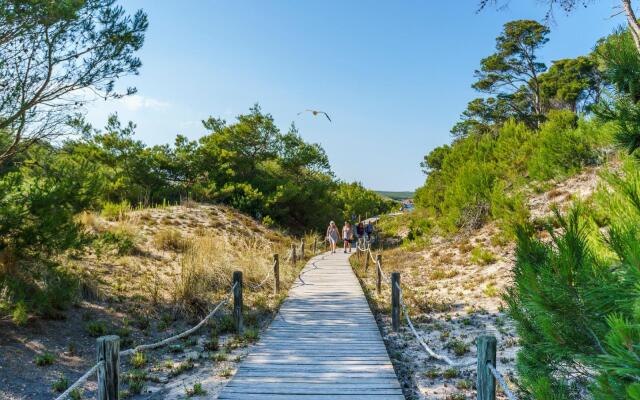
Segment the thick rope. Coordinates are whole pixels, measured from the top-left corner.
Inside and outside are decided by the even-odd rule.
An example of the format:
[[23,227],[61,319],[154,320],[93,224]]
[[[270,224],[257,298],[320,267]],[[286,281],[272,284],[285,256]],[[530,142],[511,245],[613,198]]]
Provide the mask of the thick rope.
[[453,361],[445,355],[438,354],[427,345],[423,338],[419,335],[414,326],[411,320],[405,303],[403,297],[403,292],[399,285],[396,282],[396,287],[399,291],[400,303],[408,325],[416,339],[430,356],[438,360],[443,361],[447,364],[452,367],[461,368],[466,368],[471,366],[476,365],[476,361],[465,363],[457,363]]
[[382,277],[382,281],[388,286],[390,286],[390,280],[386,274],[384,272],[381,267],[380,263],[376,261],[376,265],[378,270],[379,270]]
[[373,254],[369,248],[369,251],[368,252],[370,257],[373,262],[376,262],[376,260],[373,255]]
[[65,390],[61,395],[56,398],[56,400],[63,400],[67,398],[72,392],[86,382],[90,376],[94,374],[98,369],[104,365],[104,361],[101,361],[96,364],[74,383]]
[[[272,271],[271,269],[266,276],[259,284],[255,285],[249,284],[248,282],[247,286],[252,290],[257,290],[259,289],[266,284],[271,275]],[[275,267],[276,262],[274,260],[273,267]]]
[[213,317],[220,307],[229,302],[234,290],[238,284],[236,281],[232,287],[229,292],[226,298],[222,301],[199,323],[193,327],[177,335],[170,337],[159,342],[144,345],[140,345],[134,348],[119,352],[121,356],[130,355],[143,350],[158,348],[182,338],[186,337],[190,335],[202,327],[209,319]]
[[518,400],[517,398],[511,391],[504,380],[504,378],[496,368],[489,362],[486,365],[487,367],[500,385],[509,400]]

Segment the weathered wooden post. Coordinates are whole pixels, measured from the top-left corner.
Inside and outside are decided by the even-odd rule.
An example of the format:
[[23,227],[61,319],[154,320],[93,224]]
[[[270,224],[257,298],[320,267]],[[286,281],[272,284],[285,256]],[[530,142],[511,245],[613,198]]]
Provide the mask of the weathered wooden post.
[[491,336],[480,336],[477,340],[477,400],[496,400],[496,384],[495,379],[491,371],[487,368],[487,364],[490,363],[495,367],[496,363],[496,351],[497,341],[495,337]]
[[240,335],[243,331],[243,317],[242,312],[243,308],[242,283],[242,271],[233,271],[233,282],[234,286],[233,295],[234,302],[233,313],[236,331]]
[[317,253],[317,237],[314,237],[313,250],[313,255],[315,256]]
[[278,253],[273,255],[274,263],[274,277],[275,281],[274,290],[275,294],[279,294],[280,290],[280,283],[279,262],[279,257]]
[[394,332],[398,332],[400,325],[400,272],[391,272],[391,291],[392,297],[391,302],[392,310],[391,308],[392,324],[392,328]]
[[292,244],[291,246],[291,250],[292,254],[291,257],[292,265],[296,266],[295,265],[297,262],[296,248],[295,244]]
[[379,253],[377,256],[377,260],[376,262],[377,266],[376,271],[377,269],[377,281],[376,285],[377,289],[377,293],[379,294],[381,293],[382,275],[382,257]]
[[119,363],[120,337],[113,335],[109,336],[102,336],[97,339],[97,361],[105,364],[97,369],[98,386],[98,400],[119,400]]
[[305,243],[304,239],[301,240],[300,253],[300,259],[303,260],[304,260],[305,256]]
[[365,274],[366,274],[368,269],[370,256],[368,252],[366,252],[365,255],[365,266],[364,264],[365,270]]

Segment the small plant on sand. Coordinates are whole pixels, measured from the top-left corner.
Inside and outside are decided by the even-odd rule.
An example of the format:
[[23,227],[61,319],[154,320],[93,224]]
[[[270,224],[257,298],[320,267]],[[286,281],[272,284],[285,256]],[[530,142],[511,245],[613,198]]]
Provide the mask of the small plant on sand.
[[77,388],[72,391],[71,391],[69,395],[69,399],[74,400],[81,400],[82,398],[83,391],[80,389]]
[[170,374],[170,375],[175,377],[175,376],[179,375],[184,372],[185,372],[194,368],[194,363],[192,359],[188,359],[176,365],[174,365],[174,367]]
[[145,382],[148,378],[147,373],[143,370],[135,369],[124,375],[124,380],[128,385],[128,390],[129,394],[140,394],[144,388]]
[[186,390],[186,394],[188,397],[192,397],[204,395],[208,392],[202,388],[202,383],[198,382],[197,384],[196,382],[192,388],[187,388]]
[[482,292],[488,297],[496,297],[498,294],[498,289],[494,283],[489,283]]
[[11,318],[14,323],[19,326],[22,326],[26,324],[28,319],[28,308],[24,302],[20,301],[16,305],[11,314]]
[[95,249],[99,253],[105,249],[114,249],[118,255],[129,255],[134,251],[136,239],[135,233],[128,229],[122,227],[104,232],[99,236],[94,245]]
[[219,348],[219,337],[216,332],[212,332],[210,336],[206,342],[205,341],[204,346],[205,350],[210,351],[217,351]]
[[449,368],[444,371],[442,375],[444,379],[451,379],[455,378],[459,376],[459,372],[457,369],[453,368]]
[[220,376],[226,378],[230,377],[233,375],[233,371],[229,368],[223,368],[219,373]]
[[465,354],[469,351],[469,345],[463,341],[458,339],[453,339],[447,343],[446,347],[452,350],[456,356],[461,356]]
[[254,343],[258,341],[259,337],[259,330],[256,328],[247,328],[243,334],[243,340],[249,343]]
[[102,217],[108,220],[120,220],[124,218],[131,210],[131,206],[128,201],[124,200],[123,202],[117,203],[106,202],[104,205],[101,213]]
[[431,368],[424,372],[425,377],[432,379],[435,379],[439,377],[440,375],[439,369]]
[[47,366],[53,364],[55,360],[55,356],[48,352],[43,353],[45,354],[40,355],[35,358],[35,364],[38,366]]
[[222,362],[227,360],[227,352],[223,350],[222,350],[212,356],[212,359],[217,362]]
[[481,247],[475,247],[471,252],[470,260],[474,263],[481,265],[487,265],[492,264],[497,261],[497,257],[491,252]]
[[467,390],[472,388],[473,386],[473,382],[469,379],[462,379],[456,382],[456,388],[463,390]]
[[141,368],[146,365],[146,358],[144,353],[142,352],[136,352],[132,358],[131,359],[131,365],[135,368]]
[[62,374],[59,378],[52,383],[52,389],[57,392],[62,392],[68,388],[69,386],[69,382],[67,378],[63,375]]
[[451,269],[447,270],[446,270],[442,268],[435,268],[427,273],[428,278],[431,280],[439,280],[451,278],[456,276],[460,273],[456,270]]
[[105,336],[107,330],[106,325],[104,322],[100,321],[92,321],[88,323],[87,323],[85,327],[85,329],[90,336],[95,337]]

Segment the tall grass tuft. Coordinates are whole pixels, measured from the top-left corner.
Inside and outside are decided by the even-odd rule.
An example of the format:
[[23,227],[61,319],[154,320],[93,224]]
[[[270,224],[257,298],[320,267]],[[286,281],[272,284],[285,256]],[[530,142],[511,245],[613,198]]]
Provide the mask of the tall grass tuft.
[[[243,272],[243,283],[248,284],[257,284],[263,281],[272,270],[273,262],[272,255],[277,252],[284,256],[285,252],[285,246],[275,245],[265,240],[253,237],[245,237],[235,238],[222,234],[218,237],[204,236],[195,238],[185,251],[181,260],[181,274],[176,280],[174,298],[187,312],[199,314],[205,311],[217,292],[228,290],[231,286],[233,271],[239,270]],[[296,274],[291,268],[282,268],[284,263],[281,263],[281,280],[286,281]],[[272,285],[272,279],[268,279],[266,286]]]

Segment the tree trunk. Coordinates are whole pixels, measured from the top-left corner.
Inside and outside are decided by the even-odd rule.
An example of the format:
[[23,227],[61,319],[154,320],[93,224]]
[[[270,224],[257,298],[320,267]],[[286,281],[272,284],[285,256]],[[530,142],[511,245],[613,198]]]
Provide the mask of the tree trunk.
[[628,23],[629,29],[634,41],[635,46],[640,54],[640,24],[637,19],[634,12],[631,4],[631,0],[621,0],[626,14]]

